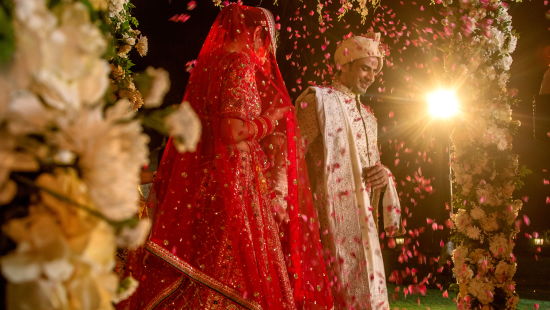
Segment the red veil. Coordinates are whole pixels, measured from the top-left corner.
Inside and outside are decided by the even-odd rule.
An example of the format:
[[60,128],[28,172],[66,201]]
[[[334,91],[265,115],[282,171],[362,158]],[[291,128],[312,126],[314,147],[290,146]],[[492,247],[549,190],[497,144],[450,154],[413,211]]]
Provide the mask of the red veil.
[[[231,4],[221,11],[207,36],[189,80],[184,99],[190,103],[199,116],[203,126],[201,139],[195,152],[179,154],[170,140],[164,153],[155,178],[150,206],[153,211],[153,228],[144,249],[139,249],[127,268],[140,283],[137,292],[128,300],[118,306],[123,309],[332,309],[332,300],[320,243],[318,220],[313,206],[303,151],[299,143],[299,134],[294,113],[287,113],[275,128],[275,136],[284,137],[286,141],[280,147],[269,143],[270,139],[263,139],[263,150],[258,139],[252,137],[237,145],[229,142],[222,123],[229,118],[238,119],[249,125],[271,106],[288,106],[292,105],[274,56],[273,19],[269,12],[260,8]],[[284,215],[276,217],[274,208],[278,195],[287,204],[278,212]],[[256,41],[254,32],[260,25],[267,35]],[[274,187],[281,182],[281,169],[287,173],[283,174],[283,191],[274,191]],[[269,161],[278,155],[285,157],[278,164]],[[269,51],[263,60],[259,51]]]

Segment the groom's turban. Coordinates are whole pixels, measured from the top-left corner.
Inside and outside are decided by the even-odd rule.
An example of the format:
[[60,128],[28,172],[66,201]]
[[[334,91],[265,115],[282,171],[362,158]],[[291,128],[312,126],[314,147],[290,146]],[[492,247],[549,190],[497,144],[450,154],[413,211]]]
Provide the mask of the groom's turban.
[[338,45],[334,55],[334,60],[337,66],[340,67],[355,60],[368,57],[377,57],[379,61],[378,62],[377,73],[382,69],[383,63],[383,54],[380,48],[380,33],[371,33],[367,36],[354,36],[344,40]]

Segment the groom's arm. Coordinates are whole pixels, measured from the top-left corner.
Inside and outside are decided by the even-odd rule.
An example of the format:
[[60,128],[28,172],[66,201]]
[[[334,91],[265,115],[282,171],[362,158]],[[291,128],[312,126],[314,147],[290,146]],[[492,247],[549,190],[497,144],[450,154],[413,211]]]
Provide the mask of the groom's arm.
[[296,101],[296,110],[298,122],[305,148],[307,148],[316,139],[320,132],[317,118],[316,103],[316,96],[314,91],[310,89],[307,89],[300,95]]

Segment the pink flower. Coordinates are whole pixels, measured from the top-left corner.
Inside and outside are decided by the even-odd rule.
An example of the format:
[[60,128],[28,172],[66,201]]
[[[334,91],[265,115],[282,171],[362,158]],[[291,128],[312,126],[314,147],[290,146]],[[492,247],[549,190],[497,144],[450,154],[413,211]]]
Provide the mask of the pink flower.
[[465,15],[460,18],[463,24],[462,28],[462,32],[466,37],[470,36],[472,32],[476,29],[476,24],[475,20]]
[[183,23],[187,21],[190,17],[190,15],[186,14],[177,14],[173,16],[168,20],[174,22]]

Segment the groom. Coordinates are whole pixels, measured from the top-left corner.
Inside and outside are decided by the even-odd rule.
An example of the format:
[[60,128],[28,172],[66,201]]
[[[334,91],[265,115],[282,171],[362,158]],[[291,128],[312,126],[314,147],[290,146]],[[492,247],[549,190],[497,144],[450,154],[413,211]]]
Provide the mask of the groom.
[[298,118],[307,152],[308,168],[321,224],[322,244],[330,254],[328,263],[332,278],[335,282],[333,288],[336,309],[389,309],[383,262],[377,227],[377,207],[381,191],[385,190],[383,195],[384,225],[387,232],[392,233],[398,229],[400,221],[400,206],[395,186],[388,169],[381,164],[377,143],[377,121],[370,108],[361,104],[360,95],[364,94],[382,68],[383,55],[379,47],[380,34],[371,34],[370,37],[355,36],[342,41],[338,46],[334,55],[334,60],[338,70],[330,87],[310,87],[301,94],[296,103]]

